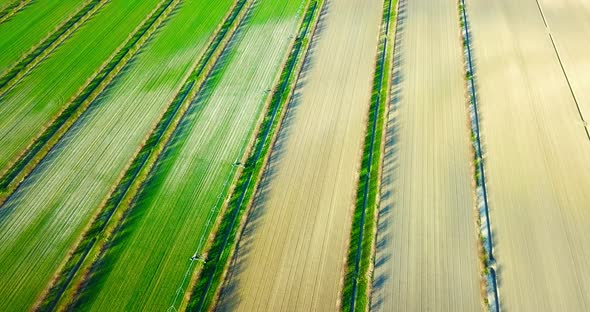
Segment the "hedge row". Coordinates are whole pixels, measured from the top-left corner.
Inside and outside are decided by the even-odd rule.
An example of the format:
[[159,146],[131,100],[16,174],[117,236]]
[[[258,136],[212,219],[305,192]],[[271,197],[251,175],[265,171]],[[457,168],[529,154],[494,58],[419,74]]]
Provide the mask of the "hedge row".
[[385,0],[384,5],[384,11],[382,19],[382,31],[378,50],[376,66],[373,83],[373,88],[366,133],[354,211],[342,293],[341,311],[367,311],[369,303],[369,292],[371,280],[371,274],[370,270],[373,260],[374,233],[376,223],[375,216],[378,204],[382,136],[384,127],[385,111],[389,86],[389,48],[394,46],[388,42],[388,37],[391,18],[396,15],[392,10],[395,0]]

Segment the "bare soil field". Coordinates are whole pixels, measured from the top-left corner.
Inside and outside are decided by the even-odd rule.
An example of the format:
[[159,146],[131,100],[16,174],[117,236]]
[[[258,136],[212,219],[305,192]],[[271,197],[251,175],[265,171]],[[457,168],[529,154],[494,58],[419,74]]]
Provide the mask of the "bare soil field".
[[590,30],[590,2],[582,0],[539,0],[539,4],[543,12],[547,26],[551,33],[570,83],[585,121],[588,122],[590,118],[590,59],[588,56],[590,49],[590,35],[587,30]]
[[[466,6],[471,20],[482,122],[481,126],[486,160],[487,182],[501,305],[503,311],[588,311],[590,307],[590,209],[590,145],[578,112],[539,9],[535,0],[519,1],[504,0],[496,1],[471,0]],[[552,5],[559,7],[567,2],[553,1]],[[557,42],[564,36],[557,34]],[[549,27],[553,30],[550,17]]]
[[435,2],[419,0],[400,2],[395,65],[393,77],[394,82],[387,121],[385,150],[371,309],[379,311],[476,311],[481,309],[480,278],[478,259],[476,218],[472,186],[473,177],[470,165],[471,157],[459,19],[456,1]]
[[371,88],[383,3],[378,0],[360,2],[352,0],[334,0],[327,3],[316,32],[309,56],[280,132],[253,208],[243,233],[222,294],[219,310],[253,311],[261,310],[272,311],[332,311],[337,309],[355,194],[367,113],[370,102]]

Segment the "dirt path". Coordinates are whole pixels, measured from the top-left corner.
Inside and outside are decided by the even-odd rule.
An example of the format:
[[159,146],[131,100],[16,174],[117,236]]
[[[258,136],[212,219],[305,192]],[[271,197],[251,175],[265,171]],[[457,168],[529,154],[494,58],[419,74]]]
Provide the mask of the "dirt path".
[[472,188],[472,173],[470,167],[470,149],[459,19],[456,1],[437,2],[418,0],[400,2],[398,24],[398,43],[396,55],[400,61],[394,71],[394,80],[399,79],[393,87],[388,120],[377,243],[373,292],[371,308],[378,311],[475,311],[480,309],[477,234]]
[[382,1],[331,0],[316,33],[309,63],[305,68],[273,152],[271,161],[262,184],[263,192],[259,194],[237,251],[237,260],[231,268],[228,284],[222,295],[221,310],[253,311],[259,310],[274,311],[331,311],[336,310],[349,233],[363,139],[367,117],[382,8]]
[[482,130],[485,152],[490,206],[500,291],[500,302],[503,311],[590,311],[590,271],[588,267],[590,256],[590,173],[590,145],[573,98],[535,0],[519,1],[506,0],[496,1],[472,0],[466,5],[471,20],[482,121]]

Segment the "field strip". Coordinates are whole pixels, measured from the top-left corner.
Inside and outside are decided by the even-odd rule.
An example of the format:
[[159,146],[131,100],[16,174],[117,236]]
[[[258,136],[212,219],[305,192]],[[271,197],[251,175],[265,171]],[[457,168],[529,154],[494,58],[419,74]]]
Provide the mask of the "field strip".
[[588,123],[584,118],[581,108],[569,78],[564,66],[561,56],[558,50],[554,40],[553,35],[549,27],[548,23],[541,5],[539,0],[535,0],[537,5],[544,24],[547,30],[547,33],[551,41],[554,50],[562,71],[575,104],[589,141],[590,141],[590,133],[588,127],[589,127]]
[[135,54],[147,41],[154,32],[181,0],[162,0],[158,6],[136,30],[132,33],[127,41],[118,49],[98,72],[69,103],[50,124],[23,152],[8,168],[2,175],[0,179],[0,209],[24,180],[59,141],[68,130],[108,86]]
[[[343,274],[348,239],[366,126],[366,114],[369,109],[374,70],[384,5],[382,1],[359,2],[342,0],[326,2],[322,8],[318,25],[312,37],[312,45],[280,129],[258,187],[234,253],[219,301],[218,310],[252,311],[257,310],[280,311],[334,310],[338,308],[341,288],[339,282]],[[354,26],[348,23],[351,19],[355,20]]]
[[[395,18],[396,14],[392,9],[397,10],[397,0],[385,0],[384,5],[378,53],[376,57],[375,70],[371,103],[368,113],[368,119],[360,175],[358,183],[354,216],[351,230],[346,270],[344,272],[342,292],[342,303],[340,307],[342,311],[367,311],[369,307],[373,258],[375,246],[376,225],[378,192],[381,176],[381,159],[384,113],[389,98],[390,72],[391,58],[394,54],[389,52],[388,45],[390,37],[391,17]],[[395,41],[390,45],[393,52],[395,49]]]
[[[491,225],[500,310],[519,311],[587,311],[590,307],[590,272],[587,268],[590,246],[587,239],[590,235],[588,204],[590,200],[588,191],[590,184],[590,146],[580,121],[580,113],[572,97],[570,83],[579,98],[580,109],[584,110],[584,89],[576,89],[576,79],[585,76],[574,67],[567,67],[572,51],[560,45],[560,36],[573,40],[573,47],[583,58],[575,58],[574,64],[582,66],[587,58],[576,42],[575,28],[569,23],[581,16],[568,11],[568,6],[576,3],[568,1],[542,2],[546,18],[544,22],[536,0],[518,1],[501,0],[492,2],[465,0],[473,60],[481,137],[484,155],[487,194],[490,205]],[[556,53],[554,43],[558,48],[570,80],[569,84]],[[546,22],[554,34],[555,44],[548,35]],[[560,17],[553,14],[565,14]]]
[[[267,95],[264,91],[272,87],[272,81],[286,52],[290,34],[296,29],[299,2],[283,1],[260,1],[247,15],[241,24],[240,29],[218,63],[191,108],[163,153],[162,157],[138,196],[116,235],[111,239],[114,243],[97,265],[97,270],[84,290],[82,304],[92,310],[102,310],[113,304],[113,297],[116,305],[163,310],[169,307],[197,242],[198,236],[205,226],[206,218],[214,204],[227,176],[237,168],[230,166],[242,153],[258,118]],[[120,284],[120,279],[126,280],[125,286]],[[100,268],[108,268],[106,273]]]
[[260,181],[262,171],[267,162],[270,149],[276,139],[277,130],[286,111],[286,106],[291,97],[308,49],[310,34],[314,33],[323,1],[309,1],[301,22],[297,37],[292,44],[289,55],[284,64],[282,71],[266,106],[265,118],[256,131],[249,145],[250,151],[244,154],[241,164],[242,170],[236,173],[237,181],[229,192],[230,196],[222,211],[222,215],[215,223],[206,244],[202,246],[202,237],[198,247],[204,247],[203,251],[195,256],[190,263],[189,271],[195,261],[201,261],[204,266],[194,271],[186,291],[183,297],[188,300],[187,305],[189,310],[204,311],[210,310],[218,300],[224,278],[227,274],[227,269],[234,250],[236,236],[243,228],[244,223],[241,216],[246,215],[248,210],[252,203],[254,193]]
[[381,185],[374,274],[371,298],[371,310],[378,311],[475,311],[483,309],[476,223],[477,214],[474,208],[472,163],[468,113],[465,97],[465,72],[457,3],[420,1],[399,2],[394,58],[393,80],[386,125],[386,137]]
[[22,9],[32,1],[30,0],[17,0],[11,4],[0,11],[0,25]]
[[484,299],[483,297],[485,307],[490,311],[500,312],[500,305],[496,271],[496,265],[493,250],[493,239],[491,227],[484,165],[483,150],[481,140],[479,116],[475,78],[476,74],[473,63],[471,51],[470,28],[465,6],[465,0],[459,0],[459,8],[460,22],[462,29],[462,42],[465,56],[466,86],[468,95],[467,99],[471,126],[471,135],[474,160],[475,200],[475,206],[478,213],[477,224],[479,231],[479,240],[482,254],[481,256],[483,269],[482,272],[482,278],[485,286]]
[[[194,64],[192,72],[183,83],[179,92],[155,125],[150,131],[111,192],[101,205],[89,228],[85,231],[80,240],[52,282],[48,293],[52,293],[54,289],[59,289],[60,296],[55,299],[61,302],[62,307],[71,303],[78,289],[90,272],[92,264],[97,261],[106,250],[109,238],[115,235],[118,228],[132,206],[133,202],[159,158],[161,153],[187,111],[205,80],[219,58],[222,52],[237,28],[236,20],[241,20],[246,11],[242,9],[246,6],[247,0],[237,0],[211,38],[207,48]],[[67,287],[71,290],[61,296]]]
[[22,56],[22,58],[4,72],[0,78],[0,97],[2,97],[24,76],[38,64],[46,58],[64,41],[74,32],[89,19],[109,1],[107,0],[89,0],[84,3],[80,9],[62,24],[57,27],[29,51]]

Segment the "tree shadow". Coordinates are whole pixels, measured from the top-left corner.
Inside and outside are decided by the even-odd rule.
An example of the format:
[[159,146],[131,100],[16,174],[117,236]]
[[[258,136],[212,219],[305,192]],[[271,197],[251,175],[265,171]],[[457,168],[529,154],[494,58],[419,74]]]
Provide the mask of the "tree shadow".
[[404,78],[403,73],[404,60],[403,53],[403,42],[406,18],[407,14],[406,1],[401,0],[398,4],[394,42],[391,78],[390,97],[385,123],[385,137],[379,205],[378,209],[376,243],[374,262],[374,270],[370,298],[370,310],[382,310],[385,293],[383,292],[385,285],[391,277],[387,268],[392,257],[387,248],[391,243],[393,233],[391,229],[392,212],[396,209],[396,202],[392,197],[395,190],[395,184],[398,167],[399,131],[400,125],[398,116],[402,99],[402,94]]
[[319,41],[322,37],[325,27],[325,21],[328,14],[330,1],[326,1],[322,9],[305,58],[297,78],[293,93],[287,104],[286,111],[280,124],[276,139],[272,145],[268,161],[263,171],[262,178],[256,189],[251,209],[246,217],[245,225],[239,235],[238,242],[234,254],[231,259],[227,275],[222,286],[217,306],[215,307],[215,311],[234,311],[239,304],[240,300],[239,292],[241,275],[247,266],[252,265],[248,260],[258,228],[264,220],[264,216],[268,208],[268,201],[269,195],[272,190],[273,181],[278,172],[282,157],[286,151],[286,143],[291,134],[293,123],[297,117],[297,110],[301,102],[302,92],[308,81],[308,75],[314,63],[314,55]]

